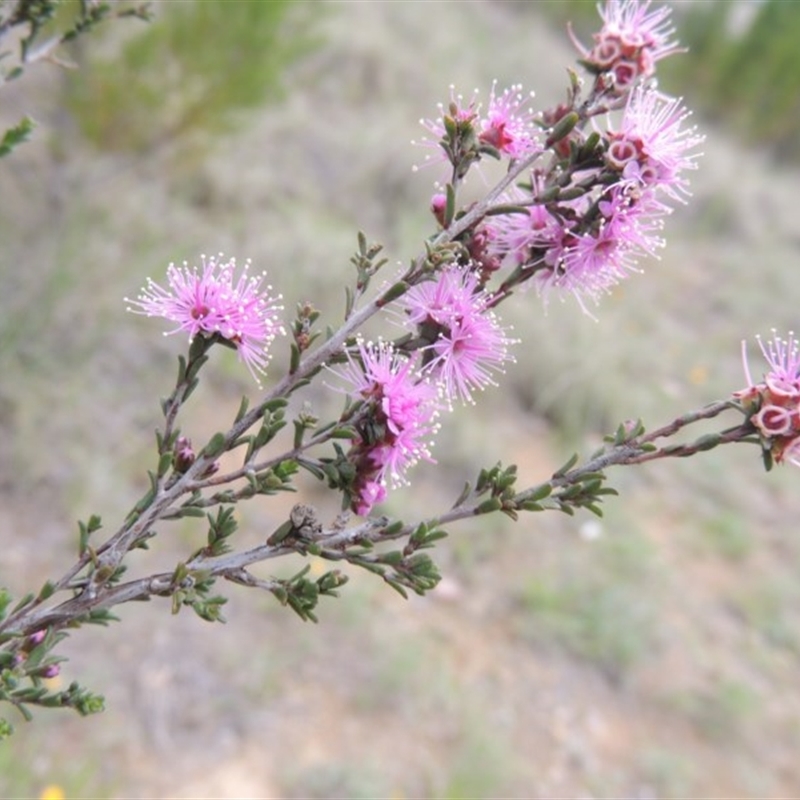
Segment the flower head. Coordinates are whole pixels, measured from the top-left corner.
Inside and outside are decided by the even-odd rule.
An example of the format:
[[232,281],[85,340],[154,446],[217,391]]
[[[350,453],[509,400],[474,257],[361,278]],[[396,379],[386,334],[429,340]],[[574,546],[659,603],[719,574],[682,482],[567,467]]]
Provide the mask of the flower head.
[[246,262],[237,280],[235,258],[224,262],[221,254],[218,258],[201,256],[202,271],[185,263],[180,268],[171,263],[167,270],[168,289],[148,278],[147,285],[136,300],[127,299],[129,311],[150,316],[160,316],[178,325],[167,334],[185,331],[192,340],[197,334],[209,337],[217,336],[236,348],[239,357],[247,366],[254,378],[258,381],[258,373],[264,373],[269,360],[268,348],[275,336],[284,332],[278,316],[283,307],[277,304],[281,297],[271,295],[272,287],[263,285],[266,273],[255,276],[249,275],[250,261]]
[[593,37],[595,44],[589,51],[571,34],[573,42],[588,66],[598,73],[612,74],[614,81],[614,91],[618,94],[625,94],[637,79],[650,77],[654,73],[656,62],[664,57],[681,51],[676,41],[672,40],[675,30],[670,21],[670,9],[665,6],[650,10],[651,0],[607,0],[604,6],[597,6],[604,25]]
[[439,115],[436,119],[421,119],[420,123],[431,135],[412,143],[435,149],[435,155],[430,154],[425,158],[426,163],[450,162],[460,177],[464,176],[471,165],[480,160],[488,145],[502,156],[514,159],[534,154],[542,149],[536,137],[535,113],[527,106],[532,96],[523,93],[521,85],[513,85],[498,94],[496,80],[492,86],[486,110],[483,114],[476,89],[468,103],[451,85],[450,102],[446,109],[442,103],[438,105]]
[[682,107],[680,99],[669,98],[651,88],[639,86],[629,96],[619,130],[610,133],[606,162],[612,169],[620,171],[624,179],[635,182],[642,186],[663,189],[672,199],[683,201],[688,192],[688,182],[681,174],[686,170],[696,168],[697,152],[690,152],[705,140],[696,132],[696,128],[683,126],[691,112]]
[[448,401],[458,398],[467,402],[473,402],[472,392],[496,384],[492,374],[502,370],[503,364],[511,359],[507,348],[515,341],[507,336],[494,313],[488,307],[489,297],[479,288],[477,275],[471,270],[451,267],[442,271],[435,281],[419,284],[408,291],[403,300],[408,322],[417,328],[421,336],[429,341],[424,353],[424,372],[441,384]]
[[348,391],[361,397],[367,407],[355,425],[359,436],[347,458],[357,467],[353,486],[353,510],[360,514],[366,514],[373,504],[384,499],[387,479],[397,486],[406,482],[405,472],[421,459],[432,461],[430,450],[431,438],[439,428],[435,421],[439,410],[436,389],[413,371],[411,361],[395,351],[390,344],[380,341],[376,343],[359,342],[357,354],[348,353],[348,363],[337,373],[350,384]]
[[788,461],[800,467],[800,347],[792,332],[787,339],[782,339],[773,331],[774,337],[765,344],[758,336],[760,349],[769,367],[762,382],[753,383],[746,356],[746,342],[742,343],[743,364],[748,387],[733,394],[745,406],[751,422],[760,434],[763,448],[768,451],[777,463]]
[[[520,205],[520,211],[493,217],[482,225],[486,242],[486,249],[489,255],[499,260],[502,266],[515,268],[537,260],[541,261],[543,253],[560,246],[575,223],[563,217],[559,218],[542,204],[530,204],[531,195],[515,187],[501,196],[501,203],[511,205]],[[535,191],[541,188],[536,184]]]
[[582,298],[587,296],[594,301],[625,277],[638,270],[637,261],[644,256],[655,256],[664,245],[662,237],[663,217],[670,210],[659,202],[652,191],[643,191],[638,185],[623,182],[607,189],[598,197],[591,195],[563,203],[552,210],[544,205],[529,205],[526,213],[515,213],[494,217],[490,223],[489,251],[502,260],[503,265],[527,270],[532,284],[546,297],[554,290],[571,292],[586,311]]
[[431,136],[425,136],[420,140],[411,142],[432,149],[435,153],[426,155],[424,165],[446,162],[455,165],[464,154],[459,146],[453,147],[451,139],[456,138],[463,141],[457,143],[472,146],[470,140],[474,139],[474,128],[480,108],[477,88],[473,93],[471,98],[467,103],[461,94],[457,94],[455,86],[450,85],[450,102],[446,108],[441,102],[437,106],[439,114],[435,119],[425,118],[419,120],[420,124]]
[[786,340],[782,339],[776,335],[766,345],[759,339],[759,343],[762,353],[770,368],[765,377],[765,384],[774,395],[796,399],[800,399],[800,347],[792,332]]
[[496,80],[492,86],[490,97],[486,113],[479,121],[479,140],[511,158],[520,158],[542,149],[535,136],[534,114],[527,106],[532,96],[523,94],[521,85],[514,85],[504,90],[500,95],[496,95]]

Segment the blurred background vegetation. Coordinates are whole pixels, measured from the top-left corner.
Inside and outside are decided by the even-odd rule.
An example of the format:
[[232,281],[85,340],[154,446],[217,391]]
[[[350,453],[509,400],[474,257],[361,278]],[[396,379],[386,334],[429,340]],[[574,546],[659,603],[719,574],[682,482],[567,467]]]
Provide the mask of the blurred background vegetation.
[[[538,517],[460,526],[438,551],[446,580],[439,594],[407,603],[363,576],[320,612],[320,626],[303,626],[266,597],[234,591],[227,626],[215,629],[152,604],[121,610],[122,623],[106,631],[80,631],[65,669],[108,697],[108,712],[89,721],[44,714],[0,747],[0,796],[35,797],[54,783],[69,797],[199,797],[788,796],[800,783],[796,754],[800,745],[800,589],[797,475],[787,468],[764,476],[756,452],[744,448],[611,476],[624,496],[610,503],[603,521]],[[150,275],[158,281],[167,263],[219,250],[266,268],[289,308],[310,297],[334,325],[343,309],[342,283],[358,230],[385,244],[390,263],[408,261],[432,229],[427,208],[434,172],[410,170],[423,156],[408,143],[454,82],[463,92],[521,80],[544,107],[562,99],[571,52],[562,25],[568,15],[585,42],[596,20],[593,2],[267,2],[155,2],[156,21],[101,28],[69,52],[78,70],[43,64],[3,90],[0,123],[11,124],[27,112],[40,122],[34,139],[2,162],[0,236],[0,520],[3,578],[21,592],[63,568],[74,551],[72,519],[101,512],[111,526],[141,490],[159,405],[184,342],[161,336],[158,323],[123,314],[124,302]],[[532,292],[500,310],[525,342],[501,387],[447,420],[435,451],[441,470],[418,469],[415,488],[392,495],[389,513],[423,513],[451,502],[466,477],[497,460],[518,462],[522,481],[532,484],[561,464],[572,447],[588,453],[622,419],[641,415],[650,426],[742,387],[739,339],[798,324],[797,137],[792,135],[800,70],[791,34],[800,24],[796,3],[675,3],[678,37],[692,52],[663,62],[663,90],[684,95],[707,139],[691,202],[668,219],[666,253],[603,302],[591,321],[570,301],[543,308]],[[189,409],[184,428],[197,442],[214,432],[254,387],[231,354],[214,353],[208,383]],[[132,568],[166,568],[203,533],[189,525],[165,531],[163,547]],[[242,544],[255,543],[285,517],[286,503],[244,506]],[[337,504],[308,482],[302,492],[331,516]],[[340,405],[320,386],[306,398],[320,411]]]
[[[99,150],[141,153],[189,137],[221,135],[235,127],[235,117],[279,98],[284,69],[310,47],[306,25],[301,25],[296,15],[288,20],[292,0],[271,0],[267,2],[229,2],[209,0],[202,2],[160,3],[158,23],[133,31],[114,31],[127,34],[124,42],[110,52],[99,51],[87,43],[78,57],[80,72],[68,85],[66,105],[85,138]],[[304,8],[305,17],[312,10]]]

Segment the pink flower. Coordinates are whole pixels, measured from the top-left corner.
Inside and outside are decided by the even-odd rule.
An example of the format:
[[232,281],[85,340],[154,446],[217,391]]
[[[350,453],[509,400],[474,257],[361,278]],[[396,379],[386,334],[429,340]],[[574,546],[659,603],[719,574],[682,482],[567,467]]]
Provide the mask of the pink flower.
[[514,85],[504,90],[502,94],[496,96],[496,80],[492,86],[487,112],[479,123],[479,140],[513,159],[520,158],[542,149],[535,137],[534,113],[527,107],[533,93],[527,96],[523,94],[521,85]]
[[704,141],[704,137],[696,133],[696,128],[682,125],[692,113],[682,107],[680,99],[669,98],[652,89],[639,86],[629,95],[619,131],[609,133],[610,144],[606,156],[607,164],[613,169],[620,171],[624,178],[645,187],[657,187],[663,189],[672,199],[684,202],[688,191],[688,182],[680,173],[697,167],[695,160],[700,154],[689,152]]
[[760,434],[763,447],[770,452],[777,464],[787,461],[800,467],[800,348],[794,334],[790,332],[788,339],[783,339],[774,332],[773,339],[766,344],[758,337],[759,346],[769,368],[762,382],[755,384],[752,379],[746,356],[746,343],[742,341],[742,352],[745,375],[748,383],[748,388],[734,393],[734,397],[742,402],[751,422]]
[[435,119],[421,119],[420,123],[431,135],[412,143],[435,149],[436,153],[425,157],[426,164],[431,163],[449,162],[462,177],[470,166],[481,158],[481,145],[490,146],[503,156],[514,159],[530,155],[542,149],[536,137],[535,114],[528,106],[532,95],[524,95],[521,85],[514,85],[497,94],[495,81],[491,90],[486,113],[482,115],[477,89],[468,102],[451,87],[450,102],[447,108],[439,104],[439,116]]
[[236,265],[235,258],[223,263],[221,254],[218,258],[201,256],[202,271],[185,263],[180,268],[171,263],[167,270],[168,290],[148,278],[147,285],[136,300],[127,299],[129,311],[150,316],[160,316],[178,325],[167,334],[183,331],[189,334],[190,340],[199,334],[208,337],[216,336],[233,346],[255,379],[259,380],[257,373],[264,373],[270,358],[268,348],[276,336],[284,333],[278,315],[282,308],[278,303],[281,297],[272,295],[272,286],[262,286],[266,273],[255,276],[248,275],[250,261],[246,263],[238,279],[235,279]]
[[350,384],[348,391],[361,397],[367,404],[366,412],[360,416],[356,426],[359,437],[347,457],[356,467],[351,507],[359,514],[366,514],[374,503],[384,499],[387,479],[395,485],[406,483],[405,472],[421,459],[432,461],[430,446],[432,437],[439,428],[435,421],[440,409],[436,389],[412,371],[412,362],[395,351],[390,344],[381,341],[376,343],[359,342],[357,355],[348,352],[348,365],[336,372]]
[[560,247],[569,230],[574,224],[557,217],[544,206],[537,203],[530,205],[532,195],[514,187],[501,198],[502,203],[512,205],[518,204],[527,210],[495,217],[484,225],[486,232],[486,250],[489,255],[499,259],[503,267],[517,267],[525,264],[536,258],[541,259],[541,252],[536,256],[532,256],[532,251],[547,251],[554,247]]
[[670,21],[670,9],[664,6],[650,11],[650,0],[608,0],[599,10],[603,23],[601,31],[593,36],[595,43],[591,50],[587,50],[570,31],[573,42],[590,68],[599,73],[611,74],[614,79],[614,91],[618,94],[624,94],[639,77],[646,78],[654,74],[656,62],[664,57],[681,51],[676,41],[671,40],[675,30]]
[[434,149],[434,154],[425,155],[425,165],[446,162],[453,164],[462,154],[449,150],[451,137],[448,131],[448,126],[452,124],[458,128],[463,136],[474,131],[474,124],[477,118],[480,105],[477,100],[478,90],[474,91],[471,99],[466,104],[462,95],[456,93],[455,87],[450,85],[450,102],[447,108],[441,103],[438,104],[439,116],[435,119],[424,118],[419,120],[420,124],[430,133],[432,137],[426,136],[418,141],[412,140],[412,144]]
[[[586,312],[582,297],[587,296],[595,302],[621,280],[638,270],[638,260],[644,256],[654,256],[665,245],[660,233],[663,226],[662,216],[669,210],[648,193],[630,185],[617,185],[608,189],[601,199],[592,203],[584,198],[564,206],[564,216],[560,220],[542,206],[532,206],[528,221],[524,215],[511,214],[492,221],[494,238],[492,244],[499,251],[506,250],[514,265],[526,265],[531,268],[533,283],[544,297],[554,290],[571,292]],[[567,211],[574,217],[568,220]]]
[[795,466],[800,467],[800,434],[792,439],[786,438],[782,441],[781,445],[777,451],[773,450],[773,454],[777,463],[788,462]]
[[407,322],[418,328],[420,335],[429,342],[423,352],[423,371],[441,384],[449,402],[457,398],[467,402],[474,402],[472,392],[495,384],[493,373],[502,372],[503,363],[512,359],[507,349],[514,341],[507,336],[494,313],[488,308],[489,296],[478,287],[478,275],[468,269],[450,268],[442,271],[435,280],[413,286],[402,299],[407,315]]
[[744,371],[750,389],[767,389],[774,396],[800,400],[800,343],[795,338],[794,333],[790,332],[788,339],[782,339],[773,329],[773,338],[765,344],[760,336],[756,337],[763,356],[770,368],[761,384],[754,384],[747,361],[746,346],[746,341],[742,341],[742,354]]
[[373,506],[385,500],[387,493],[385,485],[373,480],[364,480],[359,487],[359,491],[353,503],[353,512],[361,516],[367,516],[371,510]]

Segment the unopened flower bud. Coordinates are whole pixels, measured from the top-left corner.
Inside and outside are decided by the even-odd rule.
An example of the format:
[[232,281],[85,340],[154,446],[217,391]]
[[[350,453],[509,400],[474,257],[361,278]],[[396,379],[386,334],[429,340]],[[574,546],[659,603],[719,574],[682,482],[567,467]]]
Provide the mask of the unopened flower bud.
[[25,650],[30,650],[37,646],[43,641],[46,635],[46,630],[39,630],[32,634],[26,639],[25,646]]
[[446,227],[446,222],[445,215],[446,211],[447,199],[445,195],[441,193],[436,193],[431,199],[430,208],[436,220],[443,228]]
[[209,477],[217,473],[220,467],[219,461],[213,461],[203,472],[201,477]]
[[174,465],[175,471],[181,474],[185,473],[192,465],[196,459],[196,455],[192,447],[190,439],[180,435],[176,442],[174,452]]

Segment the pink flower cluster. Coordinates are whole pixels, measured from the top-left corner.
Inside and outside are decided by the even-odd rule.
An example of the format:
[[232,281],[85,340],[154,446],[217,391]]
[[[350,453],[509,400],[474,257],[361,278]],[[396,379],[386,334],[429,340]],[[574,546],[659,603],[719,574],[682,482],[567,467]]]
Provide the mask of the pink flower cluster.
[[237,280],[235,259],[223,260],[222,254],[218,257],[201,256],[202,271],[185,263],[180,268],[171,263],[167,270],[168,289],[148,278],[147,285],[136,300],[125,299],[129,304],[128,310],[142,315],[163,317],[178,326],[166,333],[187,332],[191,340],[198,335],[209,337],[216,336],[233,346],[258,383],[258,373],[264,374],[270,358],[268,348],[276,336],[285,333],[278,317],[283,308],[278,303],[281,297],[272,295],[272,286],[264,285],[265,273],[255,276],[249,276],[250,261],[246,262]]
[[504,363],[511,359],[507,349],[514,341],[507,336],[495,314],[488,307],[490,298],[478,285],[478,276],[469,268],[449,267],[442,271],[436,280],[422,283],[409,290],[401,301],[406,313],[405,323],[414,329],[426,342],[422,349],[422,372],[440,384],[448,402],[458,398],[467,402],[473,402],[473,392],[495,384],[493,373],[501,371]]
[[435,421],[440,409],[436,388],[414,372],[412,360],[397,352],[391,344],[382,341],[375,343],[358,343],[357,353],[348,353],[348,362],[339,374],[350,384],[349,390],[368,405],[357,426],[358,436],[347,456],[357,471],[350,492],[352,499],[351,507],[357,514],[366,515],[373,505],[385,499],[387,479],[394,485],[406,483],[405,471],[421,459],[432,461],[430,453],[430,439],[439,427]]
[[619,171],[624,180],[644,188],[661,189],[673,200],[683,202],[688,193],[688,183],[682,172],[696,168],[697,153],[692,151],[705,140],[694,128],[683,125],[692,113],[682,107],[680,99],[666,97],[657,91],[640,85],[630,93],[619,128],[608,132],[607,137],[606,163],[610,169]]
[[447,108],[439,104],[439,116],[435,119],[421,119],[420,124],[433,136],[422,139],[419,144],[433,149],[434,153],[426,156],[426,163],[440,163],[447,160],[458,171],[481,158],[488,148],[497,155],[511,159],[522,158],[542,150],[536,134],[535,115],[528,105],[533,95],[524,93],[521,85],[513,85],[497,95],[497,81],[492,86],[486,109],[483,113],[476,89],[468,103],[451,86],[451,99]]
[[750,415],[750,421],[758,431],[765,449],[769,451],[776,463],[789,462],[800,467],[800,348],[794,334],[790,333],[788,339],[783,339],[776,334],[765,344],[759,337],[758,341],[762,353],[770,368],[760,383],[754,383],[746,359],[746,342],[742,343],[744,368],[749,387],[733,395],[742,402]]
[[347,366],[338,373],[349,385],[347,391],[369,404],[356,425],[358,436],[346,457],[355,468],[355,476],[350,488],[351,506],[356,513],[367,514],[375,503],[385,500],[387,480],[395,485],[404,483],[407,469],[421,459],[430,460],[431,438],[438,429],[437,418],[445,408],[452,409],[454,401],[473,402],[473,393],[495,383],[494,376],[510,358],[508,349],[512,342],[489,307],[490,297],[480,288],[477,275],[468,267],[451,266],[442,270],[435,278],[412,287],[402,298],[403,325],[410,330],[411,352],[404,354],[388,343],[359,344],[356,352],[349,352]]
[[656,61],[680,51],[676,42],[670,40],[675,31],[669,22],[670,10],[666,6],[650,11],[650,0],[607,0],[605,6],[598,7],[604,23],[600,31],[593,36],[594,46],[590,49],[585,48],[570,31],[573,42],[579,51],[586,66],[598,75],[611,77],[610,88],[618,94],[624,94],[640,78],[648,78],[654,73]]
[[660,235],[664,217],[672,211],[663,199],[683,202],[689,192],[685,172],[696,168],[694,148],[704,139],[684,124],[688,115],[679,100],[667,98],[652,89],[637,87],[629,96],[619,125],[601,136],[603,163],[577,172],[574,178],[587,188],[572,199],[543,202],[546,191],[544,172],[533,169],[531,191],[515,189],[506,194],[502,201],[520,207],[518,212],[494,217],[485,224],[482,234],[489,254],[499,267],[525,268],[541,293],[556,289],[574,293],[584,308],[583,295],[594,301],[637,268],[637,261],[644,256],[655,256],[664,243]]
[[[504,267],[512,271],[511,277],[499,275],[506,288],[533,284],[546,297],[553,289],[573,293],[586,311],[585,296],[595,302],[614,285],[636,270],[639,258],[656,255],[665,244],[660,234],[672,202],[684,202],[689,193],[686,173],[696,167],[697,147],[704,139],[686,122],[690,115],[679,99],[668,98],[646,83],[659,59],[678,51],[666,7],[651,9],[649,0],[610,0],[600,9],[603,23],[592,50],[582,50],[585,65],[597,75],[614,74],[614,80],[596,83],[589,97],[582,103],[575,88],[566,103],[534,115],[518,85],[501,93],[493,86],[487,111],[483,115],[475,93],[468,103],[451,91],[451,102],[438,119],[421,122],[437,138],[422,143],[439,147],[439,157],[453,165],[453,186],[482,155],[481,146],[491,146],[494,153],[511,161],[525,159],[530,165],[530,188],[513,187],[498,201],[515,209],[491,215],[461,238],[482,280]],[[446,196],[440,193],[433,197],[432,212],[443,228],[448,226]],[[597,126],[596,116],[611,109],[622,110],[618,121],[609,118],[605,132]],[[535,133],[538,125],[548,129],[549,161],[539,157],[545,153]],[[595,130],[585,130],[590,120]]]

